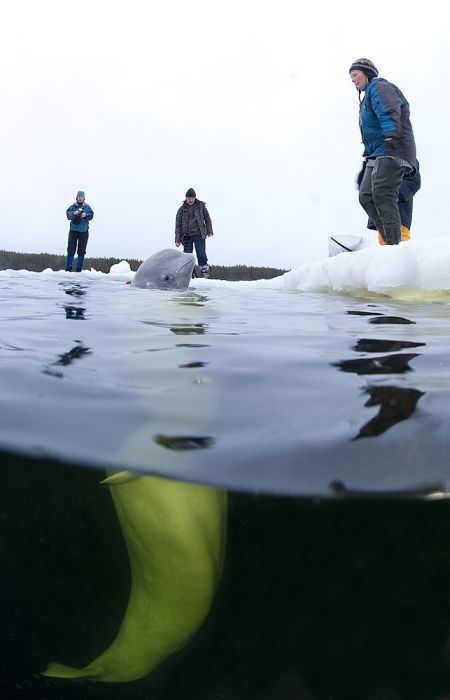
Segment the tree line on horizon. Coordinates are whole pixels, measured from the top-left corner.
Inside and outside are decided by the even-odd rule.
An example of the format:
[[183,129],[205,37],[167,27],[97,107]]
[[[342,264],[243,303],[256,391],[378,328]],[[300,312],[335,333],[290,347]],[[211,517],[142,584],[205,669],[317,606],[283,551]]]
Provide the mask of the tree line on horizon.
[[[66,256],[46,253],[22,253],[0,250],[0,270],[10,269],[15,270],[25,270],[33,272],[41,272],[46,269],[51,269],[55,271],[65,270]],[[242,265],[227,266],[217,265],[210,265],[210,278],[231,281],[252,281],[258,279],[270,279],[284,274],[287,270],[270,267],[261,267]],[[132,271],[136,271],[142,262],[141,260],[130,258],[100,257],[86,257],[84,261],[84,269],[88,270],[92,267],[98,272],[108,273],[112,265],[116,264],[124,260],[128,262]],[[199,277],[201,276],[197,265],[196,269]]]

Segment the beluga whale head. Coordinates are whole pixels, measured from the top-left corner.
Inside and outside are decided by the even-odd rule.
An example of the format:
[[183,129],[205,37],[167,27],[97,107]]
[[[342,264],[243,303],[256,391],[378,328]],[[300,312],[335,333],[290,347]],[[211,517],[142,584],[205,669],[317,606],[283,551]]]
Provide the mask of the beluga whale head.
[[163,249],[150,257],[142,263],[136,272],[133,282],[134,286],[147,289],[174,290],[186,290],[189,285],[195,263],[195,256],[191,253],[185,253],[175,249]]

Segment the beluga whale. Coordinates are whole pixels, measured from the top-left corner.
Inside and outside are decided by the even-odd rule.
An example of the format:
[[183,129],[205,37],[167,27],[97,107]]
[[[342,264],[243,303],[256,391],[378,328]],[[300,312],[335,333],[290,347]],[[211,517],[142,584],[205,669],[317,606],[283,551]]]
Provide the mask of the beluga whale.
[[174,290],[187,290],[192,276],[192,272],[195,264],[195,256],[191,253],[185,253],[175,249],[164,249],[154,254],[143,262],[139,267],[135,274],[132,284],[137,287],[147,289]]
[[116,637],[106,649],[81,668],[54,662],[50,663],[43,676],[65,679],[87,679],[100,682],[119,683],[137,680],[149,674],[167,658],[185,647],[207,617],[221,579],[225,555],[228,505],[226,492],[215,488],[122,471],[108,473],[102,483],[109,487],[129,555],[131,583],[128,605]]

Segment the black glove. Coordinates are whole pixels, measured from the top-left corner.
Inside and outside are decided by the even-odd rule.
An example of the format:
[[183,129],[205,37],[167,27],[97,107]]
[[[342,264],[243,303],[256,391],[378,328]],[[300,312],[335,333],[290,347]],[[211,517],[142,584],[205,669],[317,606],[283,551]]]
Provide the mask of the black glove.
[[397,155],[398,141],[398,139],[394,137],[386,137],[384,140],[384,155],[387,156],[393,156]]
[[356,183],[358,191],[360,187],[364,176],[365,170],[367,166],[367,162],[366,159],[363,163],[362,167],[356,178]]

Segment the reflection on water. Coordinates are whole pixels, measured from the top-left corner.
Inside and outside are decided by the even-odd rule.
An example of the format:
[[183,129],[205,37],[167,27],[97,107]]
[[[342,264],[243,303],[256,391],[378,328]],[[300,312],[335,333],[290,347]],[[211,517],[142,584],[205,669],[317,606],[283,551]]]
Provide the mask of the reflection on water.
[[414,324],[417,322],[402,317],[396,316],[380,316],[378,315],[373,318],[369,319],[369,323],[374,324],[382,324],[401,325],[405,325]]
[[182,306],[203,307],[208,300],[208,298],[206,295],[188,291],[188,292],[180,296],[174,297],[172,299]]
[[346,312],[348,315],[365,316],[369,316],[374,317],[369,319],[369,323],[374,324],[387,324],[396,325],[411,324],[415,324],[415,321],[410,320],[403,317],[397,316],[392,316],[386,315],[381,312],[377,312],[358,310],[349,310]]
[[42,370],[44,374],[57,377],[62,379],[63,375],[62,372],[53,370],[52,367],[59,365],[66,366],[71,364],[74,360],[78,360],[86,355],[91,353],[91,349],[79,344],[72,348],[67,352],[59,355],[59,359],[50,365],[47,366]]
[[199,361],[197,362],[192,362],[178,365],[179,368],[201,368],[206,367],[208,363]]
[[[364,392],[370,396],[364,405],[367,407],[380,406],[378,413],[361,427],[358,433],[352,440],[356,440],[364,437],[374,437],[382,434],[397,423],[410,417],[414,412],[418,402],[425,392],[416,389],[389,385],[383,385],[377,386],[372,384],[364,388]],[[340,371],[366,376],[375,375],[401,375],[412,371],[409,363],[421,355],[417,353],[406,353],[398,352],[394,354],[387,354],[376,357],[371,357],[348,359],[333,363],[332,366],[338,367]],[[372,339],[360,338],[352,348],[357,352],[366,352],[366,353],[399,351],[408,348],[425,346],[425,343],[406,340]],[[391,316],[379,314],[368,319],[368,323],[382,323],[406,325],[416,323],[404,317]],[[348,311],[347,314],[360,315],[370,315],[366,312]],[[339,480],[331,484],[342,484]]]
[[173,334],[179,335],[204,334],[207,330],[207,325],[202,323],[196,323],[190,324],[184,323],[174,324],[170,324],[162,322],[150,321],[142,321],[142,323],[146,325],[155,326],[161,328],[168,328]]
[[78,296],[82,296],[86,294],[85,288],[84,288],[80,285],[75,284],[69,288],[64,289],[64,292],[68,295]]
[[175,347],[186,348],[205,348],[210,346],[206,344],[186,343],[179,343],[175,345],[177,346]]
[[[66,319],[77,320],[85,320],[85,314],[86,308],[80,306],[76,304],[62,304],[63,308],[65,311]],[[79,283],[74,283],[60,282],[59,285],[64,293],[70,296],[79,297],[86,295],[86,290],[85,286]]]
[[360,375],[375,374],[400,374],[412,370],[408,363],[414,358],[420,356],[417,354],[399,354],[397,355],[388,355],[375,358],[362,358],[351,360],[346,360],[332,364],[342,371],[355,373]]
[[76,345],[67,352],[59,355],[59,359],[55,364],[63,365],[67,365],[72,363],[75,359],[79,359],[91,352],[89,348],[85,347],[82,345]]
[[154,436],[153,440],[157,444],[172,450],[191,450],[208,448],[213,446],[215,442],[214,438],[205,436],[171,436],[159,434]]
[[424,346],[425,342],[416,342],[401,340],[364,339],[358,340],[353,349],[359,352],[390,352],[399,351],[399,350]]
[[408,418],[412,415],[416,408],[417,403],[425,393],[412,388],[401,388],[394,386],[370,386],[364,390],[370,397],[365,404],[366,407],[380,406],[379,413],[362,427],[355,439],[380,435],[395,424]]
[[207,330],[207,326],[202,323],[197,323],[195,324],[184,325],[186,324],[172,325],[169,330],[174,334],[179,335],[204,334]]
[[364,498],[390,500],[401,498],[401,499],[410,498],[437,498],[446,497],[446,486],[444,482],[425,483],[421,485],[399,490],[365,490],[350,488],[343,481],[337,480],[330,483],[329,487],[334,496],[345,498]]
[[65,310],[67,319],[80,319],[84,320],[85,318],[84,313],[86,309],[82,307],[73,306],[69,305],[64,305]]

